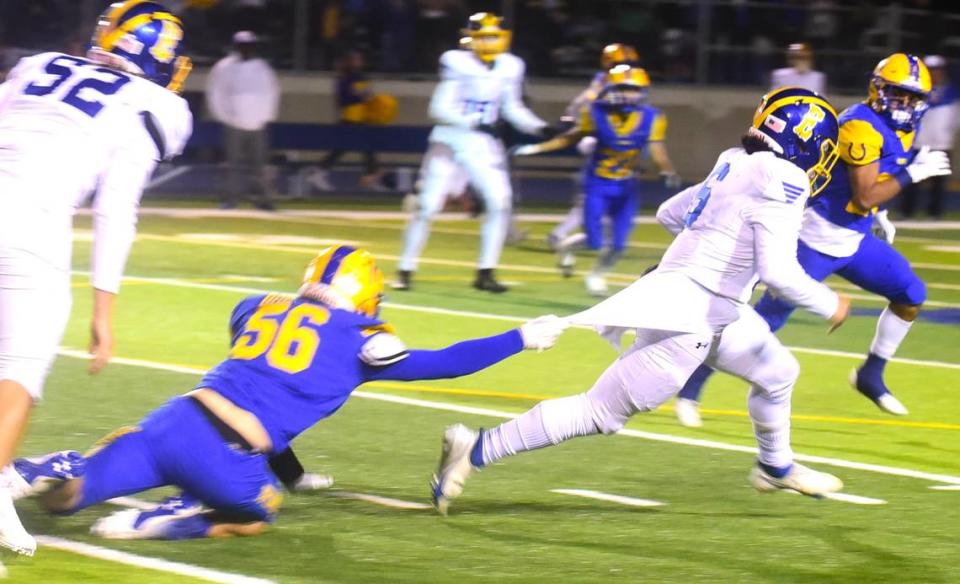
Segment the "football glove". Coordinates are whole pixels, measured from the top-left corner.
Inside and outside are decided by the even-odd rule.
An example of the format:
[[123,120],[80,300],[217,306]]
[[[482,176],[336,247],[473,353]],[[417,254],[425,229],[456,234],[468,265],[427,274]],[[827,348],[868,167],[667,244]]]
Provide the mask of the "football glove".
[[586,136],[581,139],[577,144],[576,148],[581,155],[588,156],[592,154],[596,148],[597,143],[597,139],[592,136]]
[[510,157],[527,156],[538,154],[540,152],[536,144],[527,144],[525,145],[517,145],[512,147],[508,150],[508,154]]
[[523,341],[524,349],[542,351],[550,348],[554,346],[563,332],[570,326],[569,322],[554,315],[545,315],[522,324],[519,330]]
[[881,210],[874,217],[874,221],[872,225],[872,231],[875,236],[886,241],[886,243],[893,244],[896,232],[896,227],[889,219],[887,210]]
[[661,172],[660,175],[663,178],[665,187],[672,190],[678,189],[682,183],[681,177],[675,172]]
[[951,173],[950,162],[945,152],[941,151],[932,151],[929,147],[925,146],[918,151],[913,160],[906,168],[911,180],[914,184],[922,181],[930,177],[948,175]]

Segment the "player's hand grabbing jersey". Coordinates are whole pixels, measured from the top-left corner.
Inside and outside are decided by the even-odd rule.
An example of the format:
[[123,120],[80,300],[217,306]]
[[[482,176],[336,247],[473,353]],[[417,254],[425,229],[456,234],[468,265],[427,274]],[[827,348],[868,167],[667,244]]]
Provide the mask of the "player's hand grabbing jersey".
[[192,130],[192,117],[185,99],[157,84],[86,59],[58,53],[44,53],[22,59],[0,87],[0,238],[12,246],[24,249],[61,270],[69,270],[72,216],[77,208],[93,193],[95,239],[93,284],[96,288],[112,292],[118,289],[124,262],[133,238],[140,195],[158,162],[180,154]]
[[742,302],[747,302],[758,279],[791,302],[828,319],[837,310],[838,296],[824,285],[807,276],[796,260],[796,248],[803,210],[810,192],[809,179],[799,167],[768,152],[749,154],[741,148],[733,148],[721,154],[713,171],[706,180],[683,191],[663,204],[658,211],[657,220],[678,236],[665,253],[657,271],[682,273],[713,293]]

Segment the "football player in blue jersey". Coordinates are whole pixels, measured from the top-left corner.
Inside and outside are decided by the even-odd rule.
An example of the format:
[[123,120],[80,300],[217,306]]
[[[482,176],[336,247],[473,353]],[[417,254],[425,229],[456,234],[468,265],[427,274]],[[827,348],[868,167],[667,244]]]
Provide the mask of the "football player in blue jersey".
[[368,252],[347,246],[334,246],[320,253],[308,267],[297,297],[274,294],[250,297],[237,304],[231,317],[232,347],[226,360],[207,373],[194,390],[167,402],[136,425],[116,431],[98,444],[92,453],[60,452],[38,459],[20,459],[3,471],[26,494],[40,494],[43,505],[52,512],[72,513],[109,499],[167,485],[175,485],[183,491],[152,510],[122,510],[95,523],[93,532],[104,537],[123,539],[182,539],[198,537],[259,534],[274,518],[281,500],[275,475],[270,471],[268,457],[273,453],[285,453],[295,436],[338,411],[356,387],[368,381],[448,378],[471,374],[526,349],[550,349],[568,324],[554,316],[540,317],[513,330],[491,337],[465,341],[440,350],[408,350],[389,325],[378,319],[384,277]]
[[[908,409],[891,393],[884,380],[884,368],[908,333],[926,298],[926,286],[914,272],[906,258],[892,246],[893,232],[885,218],[884,207],[905,187],[930,177],[950,174],[949,161],[944,153],[912,148],[918,125],[927,107],[927,98],[931,89],[931,77],[922,60],[912,54],[896,53],[881,61],[873,71],[867,101],[850,106],[840,114],[839,151],[840,161],[834,168],[831,182],[821,194],[811,199],[805,212],[798,248],[798,259],[809,275],[821,281],[834,273],[864,289],[889,299],[889,304],[881,313],[867,359],[851,372],[850,383],[883,411],[895,415],[907,415]],[[712,370],[704,366],[696,371],[679,395],[676,408],[679,421],[686,426],[699,426],[701,422],[698,409],[700,391]],[[774,332],[783,326],[795,308],[789,303],[767,292],[755,307]],[[879,238],[870,234],[876,224],[882,232]]]
[[[583,107],[579,123],[570,130],[555,138],[539,144],[519,146],[512,153],[518,156],[539,154],[568,148],[589,135],[597,140],[584,171],[584,185],[585,199],[583,217],[587,246],[594,250],[603,250],[595,266],[586,279],[587,290],[593,295],[602,296],[607,293],[606,276],[626,248],[638,203],[637,196],[638,186],[635,167],[644,149],[648,149],[656,165],[665,173],[675,174],[664,144],[667,122],[665,115],[646,101],[650,80],[644,69],[627,65],[617,65],[607,73],[604,87],[593,101]],[[572,243],[558,247],[561,267],[566,275],[571,274],[574,260]],[[605,218],[610,220],[612,228],[609,244],[605,245],[603,222]]]

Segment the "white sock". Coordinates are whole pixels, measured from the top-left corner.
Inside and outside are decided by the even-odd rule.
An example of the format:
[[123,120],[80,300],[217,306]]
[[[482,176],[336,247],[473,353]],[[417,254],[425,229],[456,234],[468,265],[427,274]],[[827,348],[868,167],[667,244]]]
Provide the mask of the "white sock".
[[562,222],[553,229],[552,233],[558,241],[565,238],[576,230],[579,229],[582,223],[583,209],[582,205],[573,206],[564,218]]
[[481,251],[478,265],[478,269],[489,269],[496,268],[503,248],[510,220],[510,207],[500,210],[488,209],[481,227]]
[[430,220],[422,213],[415,213],[411,219],[407,227],[403,252],[398,267],[402,271],[415,271],[417,267],[417,263],[428,238],[429,234]]
[[793,460],[792,450],[790,444],[790,422],[791,402],[787,391],[787,399],[778,401],[773,399],[766,393],[757,387],[752,387],[748,395],[748,407],[758,446],[758,458],[761,463],[776,467],[784,467],[790,465]]
[[870,352],[884,359],[888,360],[892,358],[909,331],[913,323],[902,319],[898,316],[887,306],[879,317],[874,338],[870,348]]
[[557,444],[573,437],[596,434],[600,432],[592,418],[590,403],[585,393],[572,396],[544,401],[521,415],[494,428],[484,431],[482,449],[484,464],[492,463],[504,457]]

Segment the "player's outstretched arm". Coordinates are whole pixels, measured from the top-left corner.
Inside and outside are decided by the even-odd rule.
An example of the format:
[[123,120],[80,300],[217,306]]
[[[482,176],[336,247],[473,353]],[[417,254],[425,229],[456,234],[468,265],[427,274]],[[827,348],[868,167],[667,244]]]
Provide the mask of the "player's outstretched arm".
[[[411,350],[378,359],[374,354],[360,354],[366,365],[366,380],[389,380],[406,381],[451,378],[472,374],[491,366],[525,349],[541,351],[552,347],[569,324],[563,319],[550,315],[531,320],[518,328],[494,336],[464,341],[439,350]],[[385,352],[393,353],[396,347]]]

